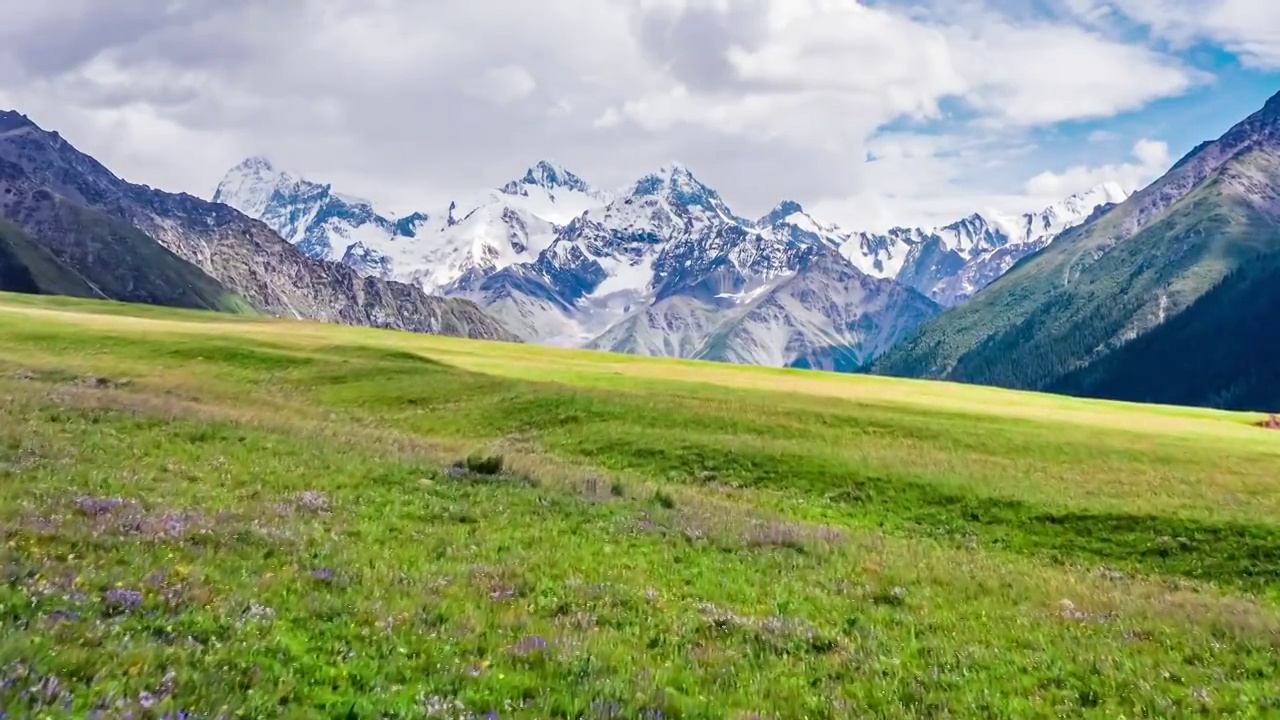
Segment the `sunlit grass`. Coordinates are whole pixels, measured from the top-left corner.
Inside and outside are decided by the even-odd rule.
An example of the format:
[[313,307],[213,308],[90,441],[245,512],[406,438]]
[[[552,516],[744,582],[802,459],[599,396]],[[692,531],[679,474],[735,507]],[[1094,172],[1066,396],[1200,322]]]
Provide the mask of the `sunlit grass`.
[[[0,569],[0,710],[80,717],[95,709],[251,717],[480,717],[821,717],[1262,716],[1280,711],[1273,681],[1280,669],[1280,493],[1275,493],[1280,437],[1252,426],[1251,416],[1098,403],[958,386],[666,361],[298,323],[250,321],[117,306],[101,315],[93,303],[5,298],[0,298]],[[477,461],[501,456],[501,470]]]

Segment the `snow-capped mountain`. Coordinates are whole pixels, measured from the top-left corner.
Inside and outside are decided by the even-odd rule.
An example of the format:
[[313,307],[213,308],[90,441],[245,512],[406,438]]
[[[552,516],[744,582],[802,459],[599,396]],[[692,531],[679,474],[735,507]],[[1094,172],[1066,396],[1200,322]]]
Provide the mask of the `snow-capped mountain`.
[[857,370],[899,342],[920,324],[940,311],[940,307],[920,294],[889,279],[875,278],[864,273],[826,246],[795,271],[740,294],[717,296],[726,302],[715,304],[685,295],[662,298],[621,320],[588,344],[590,348],[655,356],[671,356],[749,364],[798,367],[842,371]]
[[249,216],[263,221],[285,239],[316,259],[340,261],[350,246],[359,243],[383,245],[402,239],[412,238],[428,218],[418,213],[402,219],[377,212],[367,200],[334,192],[330,186],[314,183],[279,170],[265,157],[251,157],[228,172],[214,194],[213,201],[229,205]]
[[466,284],[517,262],[533,259],[552,242],[559,227],[591,208],[608,202],[608,196],[592,189],[574,174],[546,160],[536,164],[521,178],[433,213],[417,212],[402,217],[375,209],[370,201],[333,191],[330,185],[311,182],[276,168],[268,159],[254,156],[228,171],[212,198],[263,222],[313,257],[344,262],[369,275],[420,284],[429,293],[460,282]]
[[1046,245],[1057,233],[1083,221],[1096,206],[1124,198],[1121,189],[1110,185],[1016,218],[970,216],[938,229],[898,228],[883,234],[849,232],[814,219],[796,202],[784,201],[755,221],[735,214],[717,192],[675,161],[615,192],[601,192],[567,169],[539,161],[520,178],[435,213],[416,213],[403,218],[376,211],[371,204],[277,170],[263,159],[250,159],[230,171],[214,197],[262,220],[307,251],[336,258],[366,274],[417,283],[430,292],[474,300],[527,340],[641,354],[701,358],[734,362],[844,369],[859,367],[890,348],[923,321],[991,282],[1021,257]]
[[1100,206],[1104,207],[1123,202],[1129,195],[1117,183],[1105,183],[1087,191],[1073,195],[1044,209],[1012,218],[975,214],[939,228],[895,228],[883,234],[851,233],[842,243],[842,252],[863,271],[879,277],[891,277],[923,293],[944,306],[954,305],[966,299],[999,277],[1021,258],[1039,250],[1064,231],[1082,223]]
[[792,365],[846,369],[862,366],[940,309],[935,303],[889,279],[868,277],[840,254],[838,236],[809,217],[797,203],[784,202],[759,221],[736,216],[719,195],[680,164],[672,163],[621,191],[604,207],[589,210],[566,226],[534,263],[513,265],[487,278],[474,292],[465,293],[516,330],[556,343],[640,354],[687,357],[779,366]]
[[589,209],[562,228],[553,242],[532,264],[512,266],[492,275],[470,293],[456,287],[449,290],[472,297],[510,320],[517,331],[557,344],[579,345],[591,339],[654,297],[665,282],[677,282],[675,270],[700,259],[710,259],[708,253],[687,249],[683,260],[676,257],[675,247],[688,247],[692,238],[704,236],[739,223],[714,190],[702,184],[685,167],[673,162],[621,191],[613,201],[601,207]]

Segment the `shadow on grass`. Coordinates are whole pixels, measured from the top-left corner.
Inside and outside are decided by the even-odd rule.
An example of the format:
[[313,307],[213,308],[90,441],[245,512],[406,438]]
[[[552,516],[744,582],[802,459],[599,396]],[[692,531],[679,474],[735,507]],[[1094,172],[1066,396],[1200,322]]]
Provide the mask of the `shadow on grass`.
[[830,494],[829,499],[844,503],[854,512],[879,520],[883,525],[915,534],[935,534],[958,539],[971,537],[991,547],[1061,563],[1078,564],[1094,563],[1140,572],[1213,582],[1263,594],[1280,595],[1280,529],[1269,525],[1208,521],[1170,516],[1078,511],[1050,511],[1016,500],[949,493],[912,481],[872,478],[854,482],[849,489]]

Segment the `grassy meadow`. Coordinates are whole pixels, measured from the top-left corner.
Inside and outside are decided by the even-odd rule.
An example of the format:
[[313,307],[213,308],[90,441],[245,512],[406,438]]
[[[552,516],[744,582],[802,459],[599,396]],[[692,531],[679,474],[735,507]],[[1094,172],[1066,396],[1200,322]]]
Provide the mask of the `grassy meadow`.
[[0,718],[837,718],[1280,717],[1280,433],[1255,427],[1261,416],[1098,402],[956,385],[653,359],[56,298],[0,296]]

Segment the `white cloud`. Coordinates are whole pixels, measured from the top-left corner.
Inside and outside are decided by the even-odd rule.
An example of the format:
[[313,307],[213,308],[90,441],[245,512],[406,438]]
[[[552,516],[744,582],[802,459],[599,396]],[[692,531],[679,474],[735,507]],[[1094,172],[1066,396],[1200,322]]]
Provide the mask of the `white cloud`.
[[1172,161],[1166,142],[1142,138],[1131,147],[1131,162],[1072,165],[1058,172],[1044,171],[1029,180],[1018,174],[1043,151],[1024,133],[1007,132],[993,135],[927,135],[904,133],[879,135],[869,142],[869,157],[853,193],[807,206],[811,213],[850,228],[881,231],[897,225],[941,226],[974,212],[1004,216],[1041,209],[1065,197],[1112,181],[1129,191],[1137,190],[1167,170]]
[[1080,17],[1101,24],[1110,23],[1122,16],[1148,28],[1154,35],[1178,46],[1184,46],[1201,41],[1217,44],[1238,55],[1246,65],[1268,70],[1280,68],[1280,4],[1271,0],[1071,0],[1069,4]]
[[1174,59],[1137,45],[1122,43],[1076,27],[1043,24],[1020,25],[991,20],[972,32],[956,31],[953,43],[961,72],[970,80],[969,102],[989,117],[991,122],[1027,125],[1044,125],[1069,120],[1104,118],[1143,107],[1152,100],[1180,95],[1205,77]]
[[1127,191],[1135,191],[1156,178],[1170,167],[1172,161],[1167,143],[1149,139],[1141,139],[1133,146],[1132,153],[1135,162],[1097,166],[1076,165],[1061,172],[1045,171],[1027,181],[1025,189],[1029,194],[1045,198],[1060,198],[1095,187],[1105,182],[1116,182]]
[[546,109],[546,116],[554,118],[561,118],[573,114],[574,110],[573,104],[567,100],[561,99]]
[[617,108],[609,107],[597,117],[592,126],[598,129],[606,129],[618,126],[622,121],[622,117]]
[[1075,119],[1102,118],[1142,107],[1152,100],[1181,94],[1204,77],[1173,58],[1075,26],[1041,23],[1016,23],[983,13],[966,18],[970,24],[946,26],[851,0],[766,0],[766,20],[753,43],[728,46],[725,52],[735,83],[716,92],[699,92],[682,83],[671,83],[621,106],[622,117],[654,133],[682,125],[698,125],[726,133],[760,135],[799,144],[833,146],[846,139],[862,140],[886,123],[899,118],[941,119],[940,104],[949,98],[969,105],[991,125],[1040,125]]
[[475,88],[469,88],[470,92],[497,105],[504,105],[527,97],[535,91],[537,84],[534,78],[527,69],[516,64],[486,70],[480,78]]
[[815,216],[835,222],[845,227],[879,232],[898,225],[938,226],[976,212],[1009,214],[1035,209],[1044,203],[1023,193],[1019,183],[1009,182],[1017,168],[1039,148],[1021,133],[980,133],[925,134],[912,132],[881,133],[867,142],[867,161],[861,167],[849,193],[806,206]]
[[[1069,119],[1105,118],[1184,91],[1201,78],[1171,56],[1087,26],[1114,9],[1095,0],[1077,0],[1083,22],[1036,20],[992,2],[1003,14],[948,2],[946,15],[910,11],[882,0],[538,0],[375,0],[223,0],[219,2],[44,0],[8,14],[0,28],[0,103],[26,111],[132,180],[208,195],[226,167],[250,153],[263,153],[302,173],[404,210],[430,208],[459,195],[507,181],[540,157],[554,156],[594,183],[619,187],[671,157],[685,160],[744,214],[760,214],[783,196],[832,209],[840,218],[861,213],[901,223],[990,202],[1024,202],[1028,163],[1050,166],[1025,140],[1031,131]],[[1161,0],[1106,0],[1115,3],[1159,4]]]

